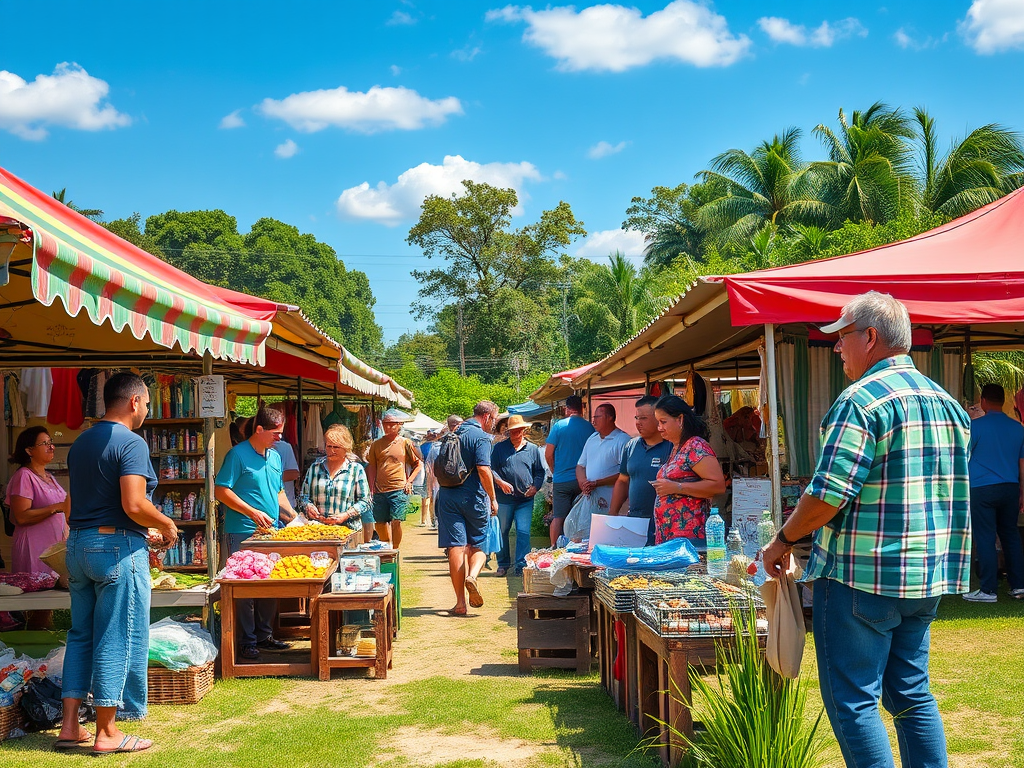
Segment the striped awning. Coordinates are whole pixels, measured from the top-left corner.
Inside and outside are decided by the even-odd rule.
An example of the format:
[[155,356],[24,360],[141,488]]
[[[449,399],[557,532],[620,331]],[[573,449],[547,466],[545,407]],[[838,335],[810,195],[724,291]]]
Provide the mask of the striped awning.
[[112,234],[106,229],[0,168],[0,287],[7,284],[11,275],[22,265],[9,263],[13,250],[2,244],[21,241],[31,247],[31,288],[36,300],[48,307],[59,298],[71,317],[84,310],[92,322],[99,326],[108,320],[117,333],[127,328],[139,341],[148,335],[156,344],[202,355],[209,351],[214,358],[262,366],[265,360],[265,342],[271,331],[272,311],[256,307],[240,307],[226,302],[208,285]]

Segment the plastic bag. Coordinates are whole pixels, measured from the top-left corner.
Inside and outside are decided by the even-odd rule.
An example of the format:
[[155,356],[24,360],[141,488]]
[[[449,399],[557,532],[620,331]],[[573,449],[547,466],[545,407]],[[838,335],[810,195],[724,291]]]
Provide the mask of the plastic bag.
[[687,539],[674,539],[655,546],[638,548],[631,548],[602,545],[595,546],[591,553],[592,564],[620,570],[667,571],[684,569],[700,561],[697,551]]
[[563,531],[568,540],[579,542],[589,537],[592,515],[603,513],[596,498],[591,495],[582,494],[576,501],[565,520]]
[[62,694],[61,687],[48,678],[33,678],[26,687],[21,699],[21,707],[27,720],[26,727],[27,731],[49,730],[60,725],[62,720]]
[[574,584],[571,572],[569,569],[573,564],[573,560],[570,554],[563,554],[555,559],[551,567],[549,577],[550,582],[554,585],[553,595],[557,597],[563,597],[568,595],[572,591]]
[[486,538],[483,551],[488,554],[496,554],[500,551],[502,543],[502,539],[499,520],[497,516],[491,515],[488,520],[486,531]]
[[46,667],[45,676],[53,680],[59,684],[62,678],[62,673],[66,647],[62,645],[49,653],[43,661]]
[[150,626],[149,660],[172,670],[182,670],[195,666],[201,666],[215,659],[217,655],[217,646],[213,643],[210,633],[197,624],[192,622],[182,623],[166,618]]

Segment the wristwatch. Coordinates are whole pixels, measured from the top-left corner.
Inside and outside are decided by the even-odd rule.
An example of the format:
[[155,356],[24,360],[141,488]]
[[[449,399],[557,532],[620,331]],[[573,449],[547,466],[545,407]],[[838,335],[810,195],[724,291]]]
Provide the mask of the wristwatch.
[[779,542],[786,546],[791,548],[795,546],[796,542],[788,540],[783,534],[783,530],[784,529],[780,528],[776,536]]

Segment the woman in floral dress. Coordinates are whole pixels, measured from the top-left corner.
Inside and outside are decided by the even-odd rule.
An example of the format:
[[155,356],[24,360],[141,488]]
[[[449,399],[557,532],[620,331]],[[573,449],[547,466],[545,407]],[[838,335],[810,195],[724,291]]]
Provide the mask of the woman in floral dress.
[[654,512],[656,544],[679,538],[688,538],[696,547],[706,546],[705,523],[710,507],[710,499],[725,491],[726,486],[721,466],[707,439],[707,430],[705,424],[682,398],[667,394],[656,403],[655,411],[659,432],[674,445],[669,460],[661,467],[653,484],[658,496]]

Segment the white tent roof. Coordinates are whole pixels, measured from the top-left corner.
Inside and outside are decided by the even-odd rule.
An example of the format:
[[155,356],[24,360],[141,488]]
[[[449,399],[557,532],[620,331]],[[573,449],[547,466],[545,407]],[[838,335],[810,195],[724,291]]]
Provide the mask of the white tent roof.
[[410,432],[419,433],[425,433],[432,430],[437,430],[443,427],[444,423],[434,420],[422,411],[415,415],[413,420],[403,424],[403,429]]

